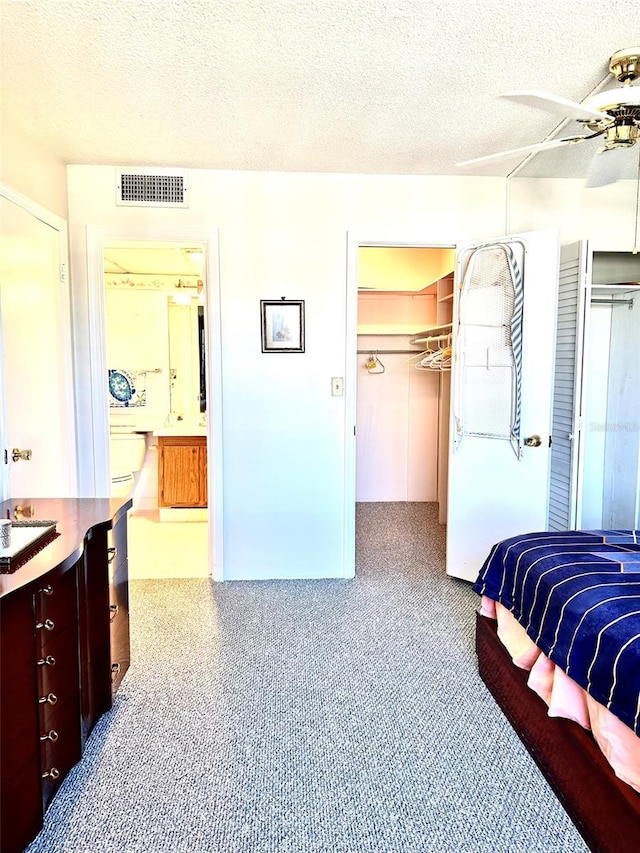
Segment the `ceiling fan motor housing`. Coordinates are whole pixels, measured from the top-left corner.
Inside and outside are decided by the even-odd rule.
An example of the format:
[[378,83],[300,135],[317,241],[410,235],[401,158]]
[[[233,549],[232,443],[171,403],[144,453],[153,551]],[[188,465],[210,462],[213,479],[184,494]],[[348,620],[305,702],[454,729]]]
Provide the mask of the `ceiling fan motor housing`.
[[640,47],[624,49],[617,51],[611,56],[609,64],[610,72],[622,83],[636,80],[640,75]]
[[624,86],[600,92],[587,100],[588,107],[602,113],[602,119],[592,119],[584,122],[593,132],[605,132],[605,141],[604,150],[608,150],[633,146],[639,138],[640,118],[640,87],[629,85],[640,77],[640,47],[621,49],[612,55],[609,62],[610,73]]
[[633,121],[626,123],[616,120],[616,122],[605,131],[605,137],[604,150],[609,150],[623,148],[627,148],[634,145],[639,137],[639,131],[638,122]]

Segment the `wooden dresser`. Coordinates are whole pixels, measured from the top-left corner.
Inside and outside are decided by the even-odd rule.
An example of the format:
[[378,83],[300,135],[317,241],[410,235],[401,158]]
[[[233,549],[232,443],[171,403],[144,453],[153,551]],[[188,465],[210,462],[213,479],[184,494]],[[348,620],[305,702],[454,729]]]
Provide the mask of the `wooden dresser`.
[[5,853],[21,852],[40,830],[46,810],[66,774],[81,758],[84,745],[98,718],[111,707],[113,697],[129,665],[127,514],[131,500],[84,499],[13,499],[0,504],[1,518],[55,520],[58,536],[13,573],[0,573],[0,848]]

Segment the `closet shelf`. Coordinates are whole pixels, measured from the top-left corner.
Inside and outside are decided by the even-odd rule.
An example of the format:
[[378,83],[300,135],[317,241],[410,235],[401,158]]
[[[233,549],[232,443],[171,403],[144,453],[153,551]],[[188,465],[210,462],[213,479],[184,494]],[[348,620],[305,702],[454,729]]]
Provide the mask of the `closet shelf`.
[[454,293],[451,293],[447,295],[437,299],[437,303],[442,303],[452,301],[454,297]]
[[452,323],[447,323],[424,329],[414,335],[410,342],[412,344],[418,344],[424,342],[428,338],[433,338],[433,336],[450,334],[452,331]]

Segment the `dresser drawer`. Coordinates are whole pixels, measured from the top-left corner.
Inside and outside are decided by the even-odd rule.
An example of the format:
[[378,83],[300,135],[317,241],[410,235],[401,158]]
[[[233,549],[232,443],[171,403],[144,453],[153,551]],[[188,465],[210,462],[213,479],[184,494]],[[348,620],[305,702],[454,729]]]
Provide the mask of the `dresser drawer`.
[[33,613],[33,594],[31,589],[25,588],[0,601],[0,790],[4,804],[13,801],[12,779],[27,766],[35,767],[36,780],[39,784],[37,739],[38,731],[38,719],[36,699],[37,684],[35,666],[36,646]]
[[51,636],[42,645],[37,665],[39,697],[52,692],[59,697],[78,691],[79,687],[78,641],[77,626],[73,625],[66,629]]
[[[77,641],[77,633],[70,629],[61,634],[59,646],[55,649],[64,663],[58,669],[58,660],[55,666],[43,667],[47,675],[41,698],[49,697],[49,701],[39,703],[39,740],[43,806],[46,808],[69,770],[80,760],[82,752],[80,709],[80,698],[78,686],[78,666],[64,666],[65,653],[70,638]],[[56,698],[55,704],[50,701],[51,692]]]
[[110,588],[110,633],[112,696],[115,694],[130,664],[129,602],[128,597],[128,561],[126,561],[116,569]]
[[40,743],[41,763],[42,767],[67,765],[70,760],[72,764],[79,759],[81,754],[80,723],[78,700],[77,695],[68,697],[66,701],[61,701],[53,708],[42,714],[39,739]]
[[34,611],[36,622],[36,630],[46,634],[48,630],[61,630],[77,622],[78,615],[77,594],[77,573],[75,567],[57,576],[48,580],[39,585],[34,595]]
[[45,811],[66,776],[71,769],[81,758],[81,752],[79,747],[77,751],[67,748],[62,748],[47,758],[50,763],[41,763],[42,802]]
[[110,575],[114,571],[128,559],[127,528],[126,517],[119,520],[116,524],[113,529],[109,530],[107,534],[108,562],[111,570]]

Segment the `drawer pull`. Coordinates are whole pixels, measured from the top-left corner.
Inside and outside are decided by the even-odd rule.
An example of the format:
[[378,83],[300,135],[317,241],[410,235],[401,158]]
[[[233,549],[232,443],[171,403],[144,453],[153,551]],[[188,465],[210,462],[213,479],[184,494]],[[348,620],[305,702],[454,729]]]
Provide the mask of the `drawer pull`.
[[38,666],[55,666],[56,662],[55,658],[49,654],[46,658],[38,660],[37,663]]
[[46,704],[55,705],[58,700],[57,695],[51,692],[47,695],[39,698],[39,704]]
[[56,742],[59,738],[59,734],[55,730],[51,730],[45,734],[40,736],[40,741],[46,741],[48,740],[52,742]]
[[49,584],[47,584],[44,588],[40,589],[39,592],[45,595],[50,596],[53,594],[53,587]]
[[121,668],[121,663],[112,663],[111,668],[111,676],[112,684],[116,680],[120,672]]
[[47,619],[43,622],[36,623],[36,629],[43,629],[49,631],[54,630],[55,624],[52,619]]
[[115,547],[110,547],[107,549],[108,559],[108,564],[111,564],[114,560],[117,554],[117,548]]
[[53,780],[57,780],[60,776],[60,771],[56,767],[52,767],[51,769],[41,774],[42,779],[50,778]]
[[119,605],[115,604],[113,604],[109,606],[110,616],[110,622],[114,621],[119,611]]

